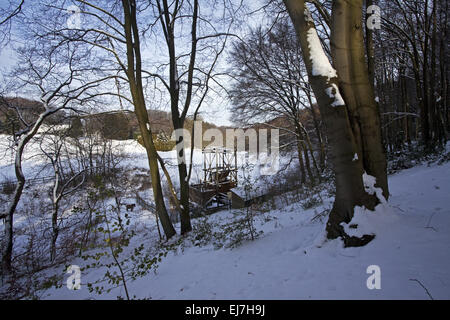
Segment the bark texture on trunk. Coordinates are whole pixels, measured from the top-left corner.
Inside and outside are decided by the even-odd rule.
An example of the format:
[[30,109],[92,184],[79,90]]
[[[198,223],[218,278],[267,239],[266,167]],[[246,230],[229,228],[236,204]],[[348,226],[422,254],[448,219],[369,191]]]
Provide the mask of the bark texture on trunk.
[[[336,181],[336,198],[327,225],[327,234],[330,239],[341,237],[347,246],[364,245],[372,239],[374,235],[368,235],[361,238],[350,237],[344,231],[340,224],[344,222],[349,223],[353,216],[355,206],[363,206],[372,210],[377,202],[374,197],[366,193],[363,181],[363,175],[366,163],[371,167],[383,162],[381,158],[384,153],[374,154],[373,148],[366,149],[366,143],[373,141],[381,144],[381,135],[376,135],[381,130],[376,128],[376,111],[368,100],[374,101],[374,94],[367,75],[367,68],[364,58],[364,42],[362,38],[352,39],[353,35],[351,28],[355,28],[362,32],[361,22],[355,24],[357,17],[354,12],[340,2],[333,7],[333,32],[332,41],[340,46],[334,46],[334,55],[339,57],[335,64],[339,64],[338,73],[331,66],[322,47],[318,48],[318,40],[314,42],[317,32],[311,15],[304,1],[284,0],[298,36],[301,45],[310,83],[315,94],[326,129],[331,159]],[[354,70],[352,63],[364,64],[364,69]],[[362,84],[355,86],[354,79],[364,80]],[[348,49],[347,45],[353,45],[354,51]],[[366,99],[361,99],[365,93],[369,95]],[[383,185],[383,179],[379,179],[378,184]],[[382,146],[374,146],[378,152]],[[341,29],[335,30],[337,24]],[[374,169],[372,173],[378,171]]]
[[363,0],[348,1],[342,0],[335,0],[333,6],[331,41],[331,46],[334,64],[337,70],[340,85],[343,91],[347,107],[351,116],[350,121],[358,144],[358,148],[362,157],[364,170],[370,175],[374,176],[377,180],[376,186],[383,190],[383,196],[388,200],[389,194],[387,179],[387,167],[385,151],[382,142],[381,127],[378,106],[375,100],[374,89],[369,78],[370,74],[366,62],[364,41],[363,10]]

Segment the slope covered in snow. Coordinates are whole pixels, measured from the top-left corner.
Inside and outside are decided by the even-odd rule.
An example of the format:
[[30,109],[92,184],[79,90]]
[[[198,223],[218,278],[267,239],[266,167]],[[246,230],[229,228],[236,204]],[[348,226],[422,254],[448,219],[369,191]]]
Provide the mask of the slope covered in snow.
[[[391,195],[388,205],[379,205],[375,213],[357,211],[351,224],[358,224],[358,229],[376,234],[376,238],[363,248],[344,248],[341,240],[325,241],[324,236],[325,219],[314,219],[318,213],[331,206],[332,199],[324,197],[324,203],[319,207],[304,210],[300,203],[283,204],[278,198],[277,209],[266,211],[255,217],[256,230],[265,232],[254,241],[247,241],[236,248],[215,248],[213,244],[196,245],[196,240],[191,237],[183,239],[183,248],[169,253],[159,264],[157,271],[127,283],[130,295],[137,298],[166,299],[430,299],[450,299],[450,162],[441,165],[419,166],[406,170],[389,177]],[[89,269],[81,273],[81,290],[68,290],[65,285],[58,289],[52,288],[41,293],[43,299],[114,299],[125,294],[121,286],[101,295],[90,293],[85,284],[101,277],[106,271],[101,269]],[[374,265],[380,268],[380,289],[368,289],[367,282],[371,274],[367,273],[368,267]],[[218,225],[222,222],[229,221],[236,212],[224,211],[208,217],[209,225]],[[85,262],[81,259],[74,259],[73,263],[82,266]],[[145,241],[150,242],[143,234],[135,241]],[[62,266],[53,270],[61,274],[65,271]],[[198,219],[193,225],[199,225]]]

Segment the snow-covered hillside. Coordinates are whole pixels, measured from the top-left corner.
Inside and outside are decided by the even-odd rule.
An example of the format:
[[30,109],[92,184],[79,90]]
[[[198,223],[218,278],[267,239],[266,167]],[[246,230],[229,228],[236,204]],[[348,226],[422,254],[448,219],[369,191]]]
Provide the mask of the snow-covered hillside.
[[[138,298],[165,299],[429,299],[427,292],[435,299],[450,299],[450,162],[442,165],[421,166],[403,171],[389,178],[392,196],[387,207],[378,207],[376,213],[367,213],[367,217],[359,220],[360,225],[367,222],[376,234],[376,238],[364,248],[344,248],[340,240],[324,241],[324,221],[317,220],[311,221],[320,208],[305,210],[297,203],[267,212],[256,219],[257,229],[265,231],[263,235],[255,241],[249,241],[234,249],[214,249],[212,245],[194,246],[186,238],[184,252],[170,253],[160,264],[156,274],[152,273],[147,276],[128,283],[128,290]],[[90,270],[82,274],[82,286],[80,291],[72,291],[65,288],[47,290],[42,298],[59,299],[106,299],[124,295],[123,289],[119,288],[101,296],[89,293],[84,283],[102,276],[105,270]],[[367,273],[367,268],[372,265],[379,266],[381,271],[381,289],[368,290],[367,279],[372,275]],[[222,221],[230,218],[232,213],[225,211],[209,217],[210,220]],[[83,265],[82,259],[76,259],[71,263]],[[329,206],[331,199],[327,199],[324,206]]]
[[[358,209],[352,222],[345,226],[349,234],[353,232],[351,225],[357,223],[359,232],[374,233],[376,238],[366,246],[357,248],[344,248],[341,240],[326,241],[324,232],[326,219],[324,215],[331,207],[333,200],[326,188],[316,192],[313,197],[293,192],[274,198],[262,205],[251,208],[258,237],[254,241],[240,239],[238,245],[228,245],[238,235],[235,222],[245,215],[245,210],[224,210],[212,215],[193,219],[194,230],[186,237],[177,236],[167,244],[160,244],[154,216],[139,205],[134,212],[127,212],[130,222],[129,229],[137,232],[118,259],[125,269],[132,270],[131,256],[137,257],[135,249],[142,248],[141,254],[156,255],[162,259],[143,274],[125,277],[130,297],[140,299],[430,299],[450,299],[450,162],[441,163],[433,162],[399,172],[389,177],[391,197],[388,205],[380,204],[375,212],[368,212]],[[113,299],[126,297],[122,281],[114,285],[105,281],[105,274],[118,272],[117,265],[107,253],[99,261],[110,266],[93,266],[92,256],[107,249],[95,248],[86,252],[92,257],[85,260],[74,255],[67,261],[33,274],[34,281],[46,287],[33,293],[36,297],[44,299]],[[24,230],[28,228],[42,229],[45,238],[48,222],[44,212],[31,214],[43,200],[29,199],[34,191],[52,187],[50,185],[30,187],[21,202],[15,220],[15,249],[19,254],[26,251],[32,240]],[[123,169],[141,170],[148,169],[145,151],[136,141],[114,142],[124,157],[120,165]],[[31,177],[42,175],[48,167],[36,144],[30,144],[24,164],[25,170]],[[68,264],[81,267],[81,290],[67,289],[66,282],[70,275],[65,273]],[[162,154],[176,183],[176,156],[173,150]],[[4,179],[12,174],[11,160],[6,152],[1,159],[1,175]],[[367,283],[372,281],[373,265],[380,270],[380,288],[369,289]],[[264,189],[270,179],[280,179],[269,176],[254,183],[253,190]],[[68,227],[75,218],[69,202],[64,214]],[[194,171],[201,168],[201,153],[196,151],[194,155]],[[88,291],[88,285],[103,286],[102,294]],[[81,194],[71,199],[79,203],[85,201],[85,195]],[[39,249],[46,255],[46,239]],[[107,199],[103,207],[113,206],[114,202]],[[282,165],[290,163],[287,158],[282,158]],[[151,192],[147,191],[143,195],[151,198]],[[179,233],[179,223],[174,226]],[[253,179],[259,174],[254,170]]]

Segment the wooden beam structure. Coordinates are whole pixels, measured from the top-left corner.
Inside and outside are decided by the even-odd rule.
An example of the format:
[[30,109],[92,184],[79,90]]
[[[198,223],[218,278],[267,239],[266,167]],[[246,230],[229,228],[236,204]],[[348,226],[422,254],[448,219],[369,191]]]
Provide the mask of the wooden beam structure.
[[190,186],[190,196],[191,200],[203,208],[207,208],[216,202],[216,206],[225,206],[231,203],[226,193],[237,186],[237,171],[238,173],[236,151],[224,148],[211,148],[209,149],[203,149],[202,153],[203,157],[203,180],[198,184],[194,184]]

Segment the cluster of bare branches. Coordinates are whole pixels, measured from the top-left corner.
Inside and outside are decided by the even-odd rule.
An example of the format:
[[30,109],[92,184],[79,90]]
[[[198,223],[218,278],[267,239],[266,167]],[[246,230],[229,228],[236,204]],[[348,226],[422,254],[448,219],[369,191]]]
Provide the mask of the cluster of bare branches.
[[[235,41],[230,57],[232,64],[230,73],[235,81],[229,93],[233,103],[232,111],[238,121],[247,125],[254,124],[258,122],[267,123],[272,127],[276,127],[293,137],[293,141],[287,142],[282,146],[295,145],[297,149],[302,183],[306,182],[306,171],[312,184],[323,168],[325,159],[320,120],[313,101],[314,97],[311,88],[308,83],[306,71],[302,58],[301,50],[297,44],[295,32],[286,19],[280,17],[266,29],[261,27],[251,31],[250,35],[242,41]],[[318,151],[315,155],[312,145],[309,132],[306,128],[306,122],[311,122],[313,130],[316,136]],[[288,125],[276,126],[269,122],[274,119],[284,119]],[[316,154],[320,156],[320,169],[316,159]]]
[[[89,114],[110,104],[119,104],[121,109],[131,108],[136,115],[143,144],[147,152],[155,209],[167,240],[176,233],[168,215],[162,189],[159,168],[163,169],[168,182],[172,182],[155,148],[148,110],[158,103],[170,105],[172,123],[175,129],[183,129],[185,120],[191,112],[195,120],[209,95],[225,89],[221,82],[224,72],[219,67],[219,62],[229,38],[235,36],[232,32],[236,15],[243,2],[228,1],[215,1],[216,10],[210,10],[212,3],[198,0],[186,1],[89,1],[79,0],[70,2],[45,0],[38,3],[18,2],[11,1],[0,26],[5,33],[11,35],[13,21],[22,21],[14,29],[14,35],[23,41],[16,48],[19,63],[10,74],[2,96],[8,111],[14,113],[14,127],[16,188],[7,212],[1,215],[5,220],[5,233],[2,259],[4,275],[11,271],[13,240],[13,215],[21,198],[26,180],[22,167],[22,160],[26,145],[35,138],[49,118],[56,114],[71,115]],[[100,144],[105,151],[108,147],[104,140],[100,141],[93,135],[81,142],[75,138],[45,133],[53,137],[51,149],[43,146],[41,150],[53,167],[54,179],[52,195],[52,229],[51,260],[55,259],[58,234],[59,206],[61,199],[77,190],[84,180],[96,170],[93,162],[94,148]],[[175,200],[181,219],[181,234],[190,231],[189,184],[192,168],[187,169],[184,159],[183,131],[177,135],[179,160],[178,164],[180,181],[179,196],[173,186],[171,195]],[[38,116],[29,120],[18,107],[8,103],[25,93],[40,101],[42,109]],[[67,176],[60,159],[69,139],[74,144],[78,163],[77,169],[70,168],[71,174]],[[104,165],[110,167],[108,159],[102,159]],[[66,161],[65,165],[71,166],[73,161]]]

